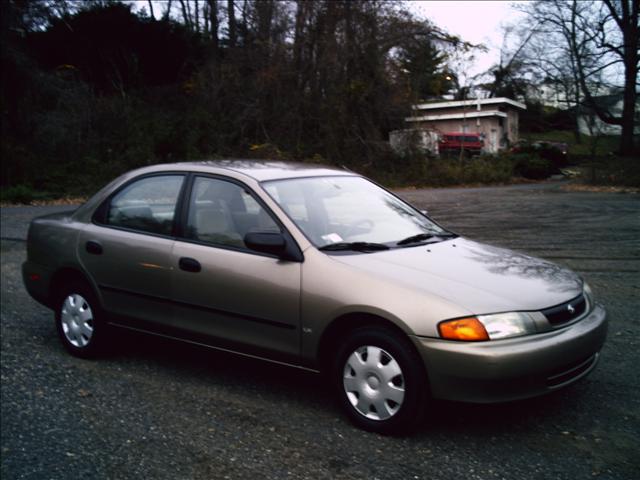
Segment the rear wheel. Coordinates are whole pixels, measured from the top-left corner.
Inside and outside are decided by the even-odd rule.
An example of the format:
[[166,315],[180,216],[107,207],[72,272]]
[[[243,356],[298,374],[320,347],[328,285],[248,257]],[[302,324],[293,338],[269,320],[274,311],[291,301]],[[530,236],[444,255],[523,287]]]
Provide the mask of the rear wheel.
[[68,352],[75,356],[86,358],[94,357],[102,352],[106,339],[106,326],[102,320],[102,314],[95,296],[89,287],[82,283],[74,282],[62,288],[56,298],[55,317],[58,334],[61,341]]
[[421,420],[427,399],[426,376],[422,362],[408,339],[389,329],[377,327],[366,327],[354,331],[339,348],[333,370],[333,379],[336,393],[342,406],[353,423],[358,426],[367,430],[387,434],[405,431],[417,425]]

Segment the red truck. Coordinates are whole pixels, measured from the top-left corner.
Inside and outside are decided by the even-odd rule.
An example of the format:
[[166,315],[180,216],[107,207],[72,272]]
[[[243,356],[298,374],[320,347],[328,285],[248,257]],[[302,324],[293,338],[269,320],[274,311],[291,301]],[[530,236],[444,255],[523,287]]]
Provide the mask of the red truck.
[[461,150],[468,156],[480,154],[484,146],[484,141],[480,133],[467,133],[449,132],[442,134],[438,145],[439,147],[440,154],[447,155],[459,154]]

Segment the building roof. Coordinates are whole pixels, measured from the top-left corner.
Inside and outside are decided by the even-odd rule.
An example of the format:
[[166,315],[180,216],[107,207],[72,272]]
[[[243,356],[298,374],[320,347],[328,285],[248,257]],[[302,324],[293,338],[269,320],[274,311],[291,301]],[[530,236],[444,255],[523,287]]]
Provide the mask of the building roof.
[[423,103],[412,106],[414,110],[439,109],[448,108],[471,107],[475,107],[478,105],[486,105],[507,104],[526,111],[526,105],[520,102],[504,97],[496,97],[498,98],[476,99],[470,99],[458,101],[451,101],[427,103]]
[[412,117],[406,117],[404,121],[409,122],[436,121],[443,120],[470,119],[484,117],[499,117],[506,118],[507,116],[506,112],[494,111],[473,111],[460,113],[446,114],[428,115]]

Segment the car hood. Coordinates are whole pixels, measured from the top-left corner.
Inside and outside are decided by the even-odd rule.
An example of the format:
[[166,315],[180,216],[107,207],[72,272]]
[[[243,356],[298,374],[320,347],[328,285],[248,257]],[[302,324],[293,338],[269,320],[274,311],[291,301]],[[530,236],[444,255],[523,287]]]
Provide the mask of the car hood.
[[567,269],[546,261],[501,248],[494,247],[460,237],[436,243],[365,254],[332,256],[338,261],[390,281],[440,297],[457,304],[475,314],[483,314],[510,311],[527,311],[538,310],[568,301],[582,292],[582,281],[578,275]]

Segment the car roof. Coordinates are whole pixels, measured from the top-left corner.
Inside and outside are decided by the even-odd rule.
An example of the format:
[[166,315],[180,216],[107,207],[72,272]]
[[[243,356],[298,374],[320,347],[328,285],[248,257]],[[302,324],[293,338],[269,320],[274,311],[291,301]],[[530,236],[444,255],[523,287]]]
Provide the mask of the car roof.
[[260,182],[265,181],[304,177],[327,176],[351,176],[356,174],[347,170],[313,163],[289,162],[266,160],[259,160],[229,159],[227,160],[213,160],[185,162],[157,165],[151,168],[155,171],[183,170],[222,174],[230,171],[250,177]]
[[357,174],[343,169],[311,163],[274,161],[270,160],[243,160],[227,159],[225,160],[212,160],[157,164],[139,168],[128,172],[115,179],[103,188],[75,211],[74,218],[87,221],[94,210],[117,186],[143,175],[167,172],[188,172],[223,175],[227,175],[235,177],[241,176],[259,182],[285,179],[328,176],[360,176]]

